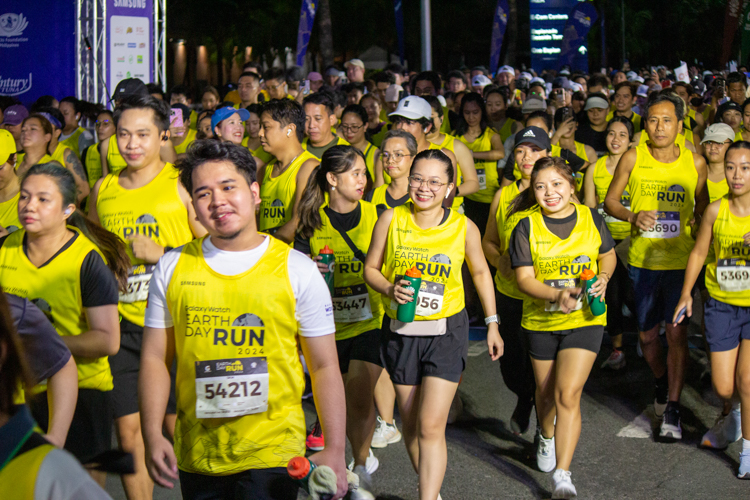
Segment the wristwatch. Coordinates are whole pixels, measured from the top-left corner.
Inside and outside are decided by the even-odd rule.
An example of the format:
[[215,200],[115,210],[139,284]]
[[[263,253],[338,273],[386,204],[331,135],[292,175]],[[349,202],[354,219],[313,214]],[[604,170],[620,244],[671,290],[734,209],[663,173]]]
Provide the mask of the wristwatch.
[[499,324],[499,320],[497,315],[493,315],[488,317],[484,318],[485,324],[487,327],[490,323],[494,322],[498,324]]

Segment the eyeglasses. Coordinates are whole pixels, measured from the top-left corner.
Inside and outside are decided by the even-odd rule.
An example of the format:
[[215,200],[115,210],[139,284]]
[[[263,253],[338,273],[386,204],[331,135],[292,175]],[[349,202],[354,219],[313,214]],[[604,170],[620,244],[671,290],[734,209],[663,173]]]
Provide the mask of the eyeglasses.
[[286,84],[283,82],[276,85],[272,85],[268,83],[266,83],[266,88],[269,90],[275,90],[281,87]]
[[341,125],[340,128],[345,132],[357,132],[365,126],[363,125],[358,126],[354,125]]
[[388,163],[390,159],[398,162],[405,157],[414,156],[410,154],[404,154],[399,152],[391,153],[383,152],[380,156],[383,162]]
[[410,188],[417,188],[421,187],[423,183],[427,183],[430,190],[434,192],[438,191],[441,187],[449,183],[443,183],[436,179],[424,179],[419,176],[409,176],[410,184]]
[[719,148],[728,144],[730,143],[726,142],[720,143],[712,141],[708,141],[704,143],[706,148]]
[[96,128],[112,123],[112,121],[108,119],[104,120],[97,120],[95,123],[95,127],[98,127]]

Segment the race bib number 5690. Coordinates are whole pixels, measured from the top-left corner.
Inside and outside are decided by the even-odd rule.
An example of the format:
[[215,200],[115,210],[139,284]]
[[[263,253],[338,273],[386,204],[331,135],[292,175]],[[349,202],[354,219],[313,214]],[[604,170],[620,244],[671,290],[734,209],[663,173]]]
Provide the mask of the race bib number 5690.
[[269,380],[267,358],[263,357],[244,358],[201,361],[195,362],[196,398],[196,418],[222,418],[233,417],[263,412],[267,410]]

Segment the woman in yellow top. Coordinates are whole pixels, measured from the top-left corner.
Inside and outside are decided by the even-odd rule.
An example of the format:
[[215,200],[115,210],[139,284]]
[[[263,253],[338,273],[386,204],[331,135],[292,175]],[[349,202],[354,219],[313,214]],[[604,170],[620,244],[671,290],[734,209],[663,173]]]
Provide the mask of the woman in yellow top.
[[[630,119],[621,116],[617,116],[608,122],[607,129],[606,144],[609,153],[600,159],[586,171],[584,182],[584,204],[591,208],[596,208],[605,221],[616,245],[630,235],[631,224],[612,217],[604,211],[604,200],[618,163],[623,154],[630,148],[634,134],[634,126]],[[620,370],[626,363],[622,345],[622,333],[625,326],[625,319],[622,313],[622,305],[632,294],[627,268],[618,259],[615,272],[608,284],[608,301],[607,315],[608,333],[612,341],[613,349],[612,353],[602,365],[602,369]],[[626,190],[621,197],[622,206],[630,207],[630,196]],[[626,303],[632,312],[634,304]]]
[[406,131],[395,129],[388,132],[384,138],[382,144],[383,152],[379,157],[382,168],[382,176],[390,181],[379,186],[365,195],[365,199],[375,205],[380,213],[388,209],[394,208],[409,201],[409,176],[413,158],[418,154],[418,145],[413,135]]
[[491,87],[484,95],[486,106],[488,121],[488,125],[494,129],[500,136],[503,143],[512,135],[522,128],[523,124],[511,118],[507,117],[507,104],[509,97],[508,91],[504,88]]
[[479,94],[469,93],[462,99],[459,114],[459,118],[455,131],[456,138],[466,144],[472,151],[479,183],[479,190],[471,195],[464,199],[464,209],[466,214],[479,228],[483,235],[489,215],[489,208],[495,193],[500,187],[497,168],[497,161],[503,158],[505,154],[501,137],[488,124],[487,114],[484,101]]
[[23,148],[24,153],[18,153],[17,159],[16,170],[17,175],[21,177],[34,165],[40,163],[48,163],[53,161],[47,149],[52,138],[53,128],[50,122],[44,116],[35,113],[30,115],[22,122],[20,143]]
[[108,141],[110,137],[114,136],[116,129],[112,112],[108,110],[104,110],[97,115],[95,126],[96,134],[98,142],[90,146],[83,151],[81,158],[83,164],[86,171],[89,186],[92,188],[103,175],[100,148],[102,142]]
[[605,223],[596,210],[574,202],[575,180],[571,169],[560,157],[538,159],[531,174],[531,187],[515,198],[510,215],[538,207],[514,227],[509,246],[512,265],[515,270],[519,290],[526,295],[524,299],[522,327],[527,339],[537,386],[536,406],[540,429],[537,465],[544,472],[555,472],[552,498],[571,498],[576,495],[569,469],[581,430],[580,397],[601,345],[605,316],[594,316],[589,306],[582,303],[580,277],[583,269],[589,269],[599,276],[591,289],[590,301],[603,298],[616,264],[614,244]]
[[256,161],[257,168],[264,166],[271,160],[272,156],[263,150],[259,135],[261,125],[260,120],[262,110],[262,106],[258,104],[252,104],[246,107],[250,115],[245,124],[245,136],[241,144],[249,149]]
[[20,189],[20,185],[18,177],[15,170],[17,156],[15,142],[12,135],[6,129],[0,129],[0,237],[15,231],[21,227],[17,207]]
[[702,143],[707,161],[708,172],[707,181],[707,186],[710,204],[726,195],[729,192],[729,188],[724,170],[725,170],[725,156],[728,149],[734,141],[734,132],[727,124],[721,123],[717,123],[709,126],[706,130]]
[[706,447],[723,449],[742,437],[738,478],[750,479],[750,389],[747,376],[750,371],[750,283],[747,260],[750,254],[750,143],[741,140],[728,147],[725,159],[725,173],[730,193],[708,205],[699,229],[695,245],[689,257],[680,299],[675,309],[673,320],[675,326],[684,315],[692,316],[693,308],[692,291],[711,247],[717,258],[707,265],[705,281],[710,295],[704,306],[705,335],[710,351],[712,383],[717,394],[724,402],[722,413],[713,428],[704,435],[702,443]]
[[341,124],[339,127],[339,131],[348,142],[363,154],[370,181],[366,187],[366,191],[369,191],[374,183],[375,175],[375,165],[380,155],[380,151],[375,145],[368,141],[365,134],[367,123],[367,113],[363,106],[357,104],[353,104],[348,106],[342,111]]
[[378,217],[376,207],[362,199],[368,180],[363,154],[354,146],[332,146],[324,153],[320,164],[310,176],[298,208],[300,220],[295,245],[295,249],[313,257],[324,276],[329,270],[328,265],[320,262],[320,252],[327,245],[335,254],[334,277],[333,310],[336,327],[336,342],[340,369],[344,378],[346,398],[347,436],[352,446],[355,472],[368,483],[368,475],[364,467],[370,454],[370,446],[376,422],[374,391],[383,366],[380,356],[380,327],[382,323],[383,311],[380,295],[366,285],[363,277],[365,257],[369,250],[373,229]]
[[[409,187],[411,203],[384,212],[376,224],[365,266],[365,281],[381,295],[386,314],[382,325],[381,352],[396,389],[407,449],[413,466],[419,477],[419,499],[424,500],[438,498],[447,463],[445,429],[450,407],[466,363],[468,348],[468,316],[465,309],[461,266],[466,259],[487,316],[488,334],[487,340],[491,357],[495,361],[502,355],[503,345],[499,336],[491,276],[482,250],[479,231],[475,224],[456,211],[442,206],[453,187],[454,175],[451,158],[439,151],[427,150],[418,154],[412,164]],[[416,300],[416,317],[412,323],[402,323],[395,319],[398,305]],[[421,287],[416,296],[402,276],[412,267],[422,272]]]
[[[123,243],[115,236],[89,221],[76,207],[76,183],[72,174],[57,164],[34,165],[23,178],[18,206],[22,229],[0,240],[0,285],[6,291],[30,299],[48,316],[76,360],[78,370],[79,392],[77,406],[65,447],[83,463],[111,447],[112,411],[112,376],[107,358],[119,350],[118,288],[125,288],[129,263]],[[46,393],[31,404],[37,420],[44,428],[48,413]],[[91,473],[103,485],[105,474]]]

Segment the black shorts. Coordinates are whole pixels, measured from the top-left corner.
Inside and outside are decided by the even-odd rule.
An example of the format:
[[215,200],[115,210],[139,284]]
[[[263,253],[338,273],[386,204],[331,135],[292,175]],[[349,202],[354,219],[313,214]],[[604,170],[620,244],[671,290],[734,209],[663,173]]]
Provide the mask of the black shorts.
[[725,303],[709,297],[704,306],[705,337],[711,352],[721,352],[733,350],[738,347],[743,340],[750,340],[750,308],[737,306]]
[[445,335],[431,336],[406,336],[392,332],[390,328],[390,317],[384,316],[381,338],[381,350],[385,365],[393,383],[401,385],[420,385],[423,377],[429,376],[441,378],[453,382],[458,383],[466,366],[468,351],[469,322],[467,313],[465,309],[447,319],[447,326]]
[[588,350],[598,354],[602,342],[604,326],[599,325],[593,325],[569,330],[553,331],[534,331],[523,329],[522,332],[526,338],[528,343],[530,357],[537,360],[555,360],[559,351],[570,348],[576,348]]
[[[88,462],[101,453],[111,449],[112,431],[112,391],[101,391],[93,389],[79,389],[76,407],[65,445],[65,449],[71,453],[82,463]],[[28,399],[33,416],[43,431],[47,432],[49,424],[49,408],[46,391]]]
[[350,361],[357,360],[368,362],[381,367],[384,365],[381,359],[380,352],[380,329],[368,331],[347,339],[336,341],[336,344],[340,370],[342,374],[348,373],[349,365]]
[[183,498],[189,500],[296,500],[299,486],[288,474],[286,468],[252,469],[240,473],[224,476],[215,476],[179,471],[180,484]]
[[[139,412],[138,401],[138,376],[140,368],[141,349],[143,334],[143,328],[123,318],[120,324],[121,331],[120,348],[117,355],[108,357],[114,381],[113,400],[113,410],[115,419]],[[171,381],[170,394],[167,407],[167,414],[176,414],[175,377],[174,378],[175,366],[174,362],[170,374]]]

